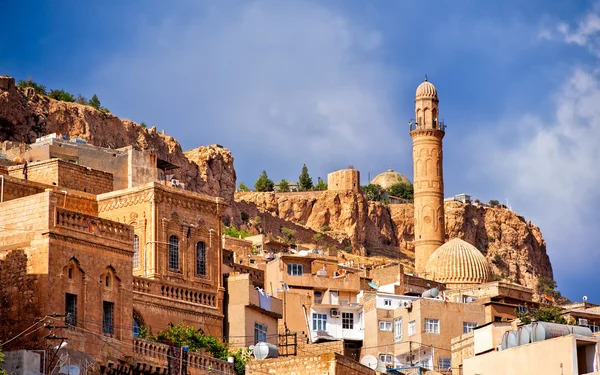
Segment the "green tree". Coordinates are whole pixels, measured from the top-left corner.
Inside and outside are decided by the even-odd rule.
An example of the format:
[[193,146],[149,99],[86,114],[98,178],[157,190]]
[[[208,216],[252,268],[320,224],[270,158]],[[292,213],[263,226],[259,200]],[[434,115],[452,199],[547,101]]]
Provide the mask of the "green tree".
[[34,89],[37,94],[43,95],[47,95],[46,87],[47,86],[38,84],[35,82],[30,78],[30,79],[18,81],[17,86],[21,88],[25,88],[30,87],[34,88]]
[[361,187],[361,190],[365,195],[368,201],[382,201],[383,199],[383,194],[384,190],[383,189],[380,185],[374,184],[369,184],[369,185]]
[[[3,355],[2,350],[0,346],[0,363],[4,363],[4,353]],[[0,375],[7,375],[7,374],[6,370],[0,368]]]
[[404,183],[397,183],[390,186],[387,190],[389,195],[401,198],[412,201],[414,198],[414,189],[412,184]]
[[284,192],[289,192],[290,190],[289,182],[285,179],[282,179],[279,183],[279,191]]
[[304,164],[300,175],[298,185],[299,183],[299,190],[301,191],[305,191],[310,190],[313,188],[313,184],[312,179],[309,175],[307,166]]
[[490,199],[489,204],[491,207],[495,207],[499,205],[499,201],[497,200],[491,200]]
[[236,227],[223,227],[223,231],[222,229],[223,234],[231,237],[238,238],[245,238],[251,236],[252,234],[245,231],[241,229],[237,229]]
[[282,234],[283,234],[288,245],[293,245],[295,242],[295,237],[296,231],[292,229],[284,227],[282,227],[281,230]]
[[88,103],[88,102],[87,98],[86,98],[80,94],[78,94],[75,99],[75,102],[79,104],[87,105]]
[[241,182],[240,183],[238,189],[239,192],[249,192],[250,190],[245,184],[243,181]]
[[317,183],[314,187],[314,190],[321,191],[327,190],[328,186],[324,181],[323,179],[319,178],[318,182]]
[[99,110],[102,108],[101,105],[101,103],[97,95],[95,93],[89,101],[88,104],[89,105]]
[[68,102],[74,102],[75,98],[69,93],[62,89],[58,90],[59,89],[54,89],[53,91],[52,89],[48,95],[49,97],[58,100]]
[[265,170],[263,170],[261,174],[257,180],[254,186],[255,187],[255,191],[260,192],[267,192],[274,191],[274,182],[270,179],[269,179]]
[[563,316],[563,312],[561,308],[557,306],[551,306],[549,307],[541,307],[533,310],[529,309],[524,312],[517,312],[517,316],[523,323],[528,324],[532,322],[532,321],[549,322],[560,324],[568,324],[571,322]]

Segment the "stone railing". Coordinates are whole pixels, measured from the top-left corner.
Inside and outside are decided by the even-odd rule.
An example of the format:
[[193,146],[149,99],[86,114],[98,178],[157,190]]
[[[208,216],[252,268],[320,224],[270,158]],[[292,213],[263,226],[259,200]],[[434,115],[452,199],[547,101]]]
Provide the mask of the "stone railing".
[[210,293],[162,283],[141,277],[134,277],[133,284],[133,290],[137,292],[145,293],[185,302],[216,308],[217,306],[217,297],[216,293]]
[[[220,360],[198,353],[189,353],[188,358],[188,368],[200,369],[201,370],[212,370],[213,373],[231,375],[237,375],[232,364],[226,361]],[[164,344],[135,338],[134,341],[134,353],[141,357],[150,358],[162,365],[167,365],[168,355],[169,346]]]
[[108,220],[56,207],[55,227],[68,229],[76,232],[99,235],[105,238],[112,238],[121,241],[132,241],[133,237],[133,233],[130,225],[115,222]]

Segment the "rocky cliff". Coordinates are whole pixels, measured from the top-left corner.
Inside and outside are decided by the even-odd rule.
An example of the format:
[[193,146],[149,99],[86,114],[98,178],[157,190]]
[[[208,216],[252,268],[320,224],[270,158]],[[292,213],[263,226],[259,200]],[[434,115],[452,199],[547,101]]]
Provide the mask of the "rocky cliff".
[[0,75],[0,142],[7,140],[31,143],[37,138],[47,134],[56,133],[84,139],[92,144],[103,147],[118,148],[131,145],[140,150],[154,150],[160,158],[179,166],[176,175],[190,190],[222,197],[229,202],[233,199],[233,193],[235,189],[235,172],[233,168],[233,158],[230,151],[219,146],[202,146],[184,153],[179,143],[172,137],[156,131],[156,128],[147,129],[132,121],[119,118],[109,113],[105,113],[87,105],[58,101],[35,93],[33,89],[21,89],[16,86],[13,78]]
[[[253,208],[253,214],[265,213],[284,222],[291,222],[296,226],[315,233],[320,232],[338,241],[347,241],[356,253],[364,253],[370,255],[381,255],[391,258],[405,260],[411,265],[414,254],[413,242],[414,238],[413,208],[412,204],[384,204],[366,201],[363,195],[348,191],[326,191],[301,193],[237,193],[235,206],[239,212]],[[534,288],[540,276],[552,277],[552,268],[546,252],[546,245],[539,228],[508,209],[484,207],[456,202],[445,202],[447,238],[460,237],[477,247],[487,258],[497,279],[512,280],[529,287]],[[263,228],[267,232],[277,233],[282,223]],[[235,224],[244,225],[238,218]]]

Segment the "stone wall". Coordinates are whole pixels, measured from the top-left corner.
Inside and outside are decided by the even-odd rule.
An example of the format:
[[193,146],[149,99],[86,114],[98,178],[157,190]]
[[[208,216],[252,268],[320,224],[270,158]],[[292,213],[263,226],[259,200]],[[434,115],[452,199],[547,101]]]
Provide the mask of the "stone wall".
[[358,374],[369,375],[376,375],[375,371],[363,366],[349,358],[337,353],[324,353],[326,354],[311,355],[292,357],[282,357],[273,359],[259,360],[255,360],[248,363],[246,367],[246,374],[251,375],[267,374],[288,375],[295,375],[299,374],[306,375],[354,375]]
[[[43,161],[31,163],[27,165],[27,179],[33,181],[55,186],[86,192],[93,194],[102,194],[113,190],[113,177],[111,173],[95,170],[78,165],[58,159],[51,159]],[[19,165],[8,168],[8,174],[13,177],[21,178],[25,178],[23,171],[25,165]]]
[[360,172],[355,169],[343,169],[328,174],[328,190],[349,190],[357,192],[360,190]]
[[298,343],[297,352],[299,356],[307,355],[311,355],[313,356],[322,354],[333,353],[344,353],[344,344],[342,340],[309,344],[306,339],[306,336],[299,334],[298,337]]

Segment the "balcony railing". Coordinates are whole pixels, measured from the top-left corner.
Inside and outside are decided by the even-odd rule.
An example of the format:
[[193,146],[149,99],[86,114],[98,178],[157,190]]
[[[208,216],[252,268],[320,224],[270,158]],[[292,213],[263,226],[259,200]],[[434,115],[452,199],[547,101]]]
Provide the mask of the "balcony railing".
[[61,208],[56,208],[55,227],[64,228],[77,232],[89,234],[95,234],[107,238],[111,238],[122,241],[133,241],[133,233],[131,227],[128,225],[97,217],[63,209]]
[[[232,364],[228,362],[197,353],[188,353],[188,368],[207,369],[212,369],[212,372],[217,374],[236,375],[236,373]],[[169,346],[164,344],[154,342],[136,338],[134,341],[134,353],[141,357],[150,358],[162,365],[166,366],[167,364]]]
[[210,293],[172,285],[166,284],[140,277],[134,277],[133,286],[134,291],[158,296],[196,304],[214,308],[217,307],[217,295],[214,293]]
[[416,122],[412,119],[408,122],[410,131],[421,130],[430,130],[435,129],[444,132],[446,131],[446,126],[444,121],[442,120],[434,120],[433,126],[431,127],[423,125],[418,122]]

